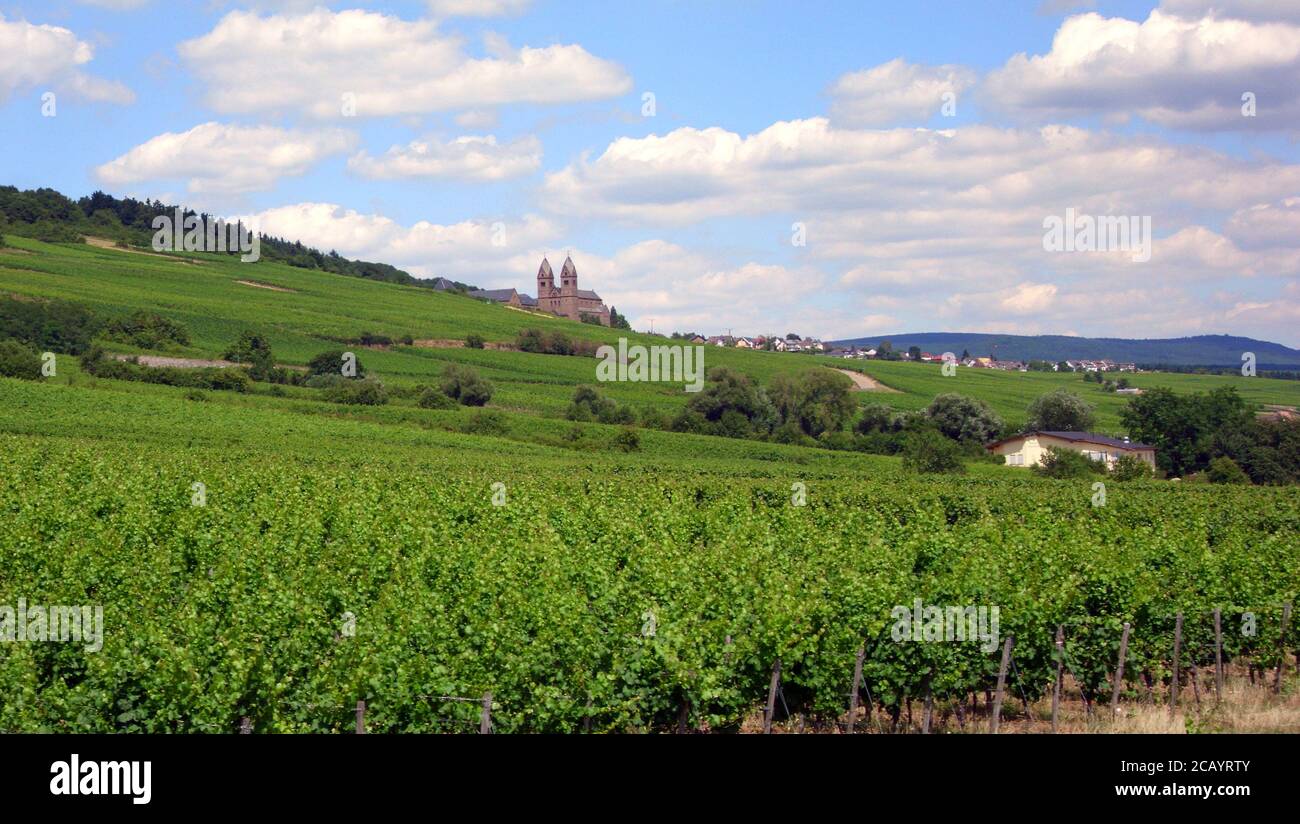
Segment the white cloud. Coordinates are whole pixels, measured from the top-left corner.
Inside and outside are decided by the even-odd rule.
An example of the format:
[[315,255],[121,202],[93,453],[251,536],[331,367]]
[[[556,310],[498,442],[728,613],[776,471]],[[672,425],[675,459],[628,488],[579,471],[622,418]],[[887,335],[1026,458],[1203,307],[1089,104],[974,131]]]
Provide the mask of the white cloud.
[[519,14],[531,4],[531,0],[426,0],[431,15],[437,18],[446,17],[493,17]]
[[901,57],[872,68],[843,75],[830,87],[832,120],[846,125],[880,126],[906,122],[920,123],[938,112],[947,100],[957,101],[975,82],[975,72],[968,68],[954,65],[928,66],[909,63]]
[[1210,14],[1222,18],[1232,18],[1257,22],[1284,21],[1300,23],[1300,6],[1292,0],[1165,0],[1159,5],[1162,10],[1189,19],[1199,18]]
[[548,104],[612,98],[630,91],[631,79],[618,64],[591,55],[579,45],[510,48],[497,39],[492,57],[468,57],[459,38],[441,33],[434,21],[409,21],[365,10],[330,11],[321,7],[307,13],[265,16],[235,10],[221,19],[210,33],[178,45],[180,56],[206,86],[206,103],[223,113],[302,112],[318,118],[333,118],[341,115],[343,94],[354,94],[357,116],[403,115],[521,103]]
[[108,185],[123,185],[162,179],[187,178],[190,193],[235,194],[272,189],[280,177],[301,175],[324,158],[351,150],[357,141],[354,134],[343,130],[295,131],[267,126],[242,126],[208,122],[181,133],[164,132],[94,170],[97,179]]
[[456,125],[468,129],[491,129],[497,125],[499,118],[497,112],[491,109],[472,109],[457,114],[454,118]]
[[[996,105],[1017,115],[1052,118],[1099,114],[1115,117],[1139,116],[1150,122],[1170,127],[1204,130],[1294,129],[1300,126],[1300,25],[1277,23],[1265,24],[1215,17],[1184,18],[1155,9],[1143,23],[1091,13],[1067,18],[1055,34],[1051,50],[1045,55],[1018,54],[986,78],[981,91]],[[1256,116],[1244,117],[1242,95],[1248,91],[1256,96]]]
[[82,4],[103,8],[116,11],[127,11],[136,9],[148,4],[151,0],[76,0]]
[[25,21],[7,21],[0,13],[0,104],[16,92],[45,85],[87,100],[129,105],[135,101],[134,93],[123,84],[85,74],[78,69],[93,60],[94,48],[64,27],[31,24]]
[[493,135],[482,136],[462,136],[445,143],[433,138],[414,141],[404,146],[393,146],[383,156],[376,158],[363,151],[349,159],[348,168],[364,177],[380,179],[409,178],[446,178],[483,181],[497,181],[532,173],[540,167],[542,156],[541,142],[531,134],[506,143],[499,143]]

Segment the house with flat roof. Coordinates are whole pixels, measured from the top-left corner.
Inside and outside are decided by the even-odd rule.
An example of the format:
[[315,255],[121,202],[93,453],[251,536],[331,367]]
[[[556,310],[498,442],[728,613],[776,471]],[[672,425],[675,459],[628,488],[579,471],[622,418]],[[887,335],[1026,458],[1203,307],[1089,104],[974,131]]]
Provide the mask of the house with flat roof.
[[1087,432],[1045,431],[1033,431],[1023,433],[988,444],[985,448],[992,454],[1003,455],[1008,466],[1031,466],[1041,464],[1049,447],[1077,451],[1092,459],[1105,462],[1108,469],[1112,468],[1122,455],[1132,455],[1147,463],[1151,468],[1155,469],[1155,450],[1154,446]]

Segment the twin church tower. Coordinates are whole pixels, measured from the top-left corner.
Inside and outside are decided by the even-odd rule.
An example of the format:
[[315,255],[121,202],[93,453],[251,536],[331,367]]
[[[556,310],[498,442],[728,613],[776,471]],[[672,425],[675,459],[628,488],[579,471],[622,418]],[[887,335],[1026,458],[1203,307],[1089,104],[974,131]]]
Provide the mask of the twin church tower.
[[571,258],[567,256],[560,271],[558,287],[548,260],[544,256],[537,274],[537,305],[539,309],[579,321],[586,315],[595,316],[603,326],[610,326],[610,312],[598,294],[593,291],[579,289],[576,268]]

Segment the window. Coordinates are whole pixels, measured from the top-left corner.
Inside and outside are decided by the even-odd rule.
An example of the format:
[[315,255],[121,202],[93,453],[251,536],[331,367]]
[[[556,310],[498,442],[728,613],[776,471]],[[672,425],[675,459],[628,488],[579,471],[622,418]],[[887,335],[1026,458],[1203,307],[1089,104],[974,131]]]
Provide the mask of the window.
[[1107,453],[1103,451],[1088,451],[1086,450],[1082,453],[1091,460],[1105,462],[1107,459]]
[[1015,453],[1006,455],[1006,461],[1007,465],[1016,466],[1024,466],[1024,457],[1023,453]]

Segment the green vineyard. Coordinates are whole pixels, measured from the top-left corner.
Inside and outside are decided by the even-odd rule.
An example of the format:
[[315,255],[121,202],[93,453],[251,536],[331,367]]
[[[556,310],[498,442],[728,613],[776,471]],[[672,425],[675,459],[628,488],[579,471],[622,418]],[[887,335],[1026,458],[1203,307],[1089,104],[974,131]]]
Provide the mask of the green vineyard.
[[262,457],[239,451],[4,436],[0,438],[0,603],[103,605],[103,643],[97,653],[69,643],[0,643],[0,731],[235,732],[245,717],[258,732],[350,731],[356,701],[366,700],[371,732],[476,731],[479,706],[463,699],[492,692],[494,730],[551,732],[671,730],[684,720],[694,728],[735,729],[766,701],[773,662],[781,660],[782,698],[791,710],[831,723],[845,712],[859,649],[864,649],[862,694],[884,709],[929,692],[942,701],[989,688],[997,676],[999,651],[975,642],[921,643],[891,638],[894,607],[914,605],[998,607],[1000,636],[1014,636],[1015,694],[1032,700],[1052,688],[1055,628],[1065,626],[1066,664],[1086,696],[1107,702],[1123,623],[1132,622],[1125,681],[1168,678],[1176,613],[1185,614],[1180,663],[1214,667],[1213,609],[1222,609],[1224,656],[1270,667],[1296,647],[1295,631],[1280,639],[1282,606],[1300,589],[1300,489],[1113,482],[1101,507],[1087,481],[827,475],[753,477],[631,463],[602,467],[413,453],[404,460],[314,455]]

